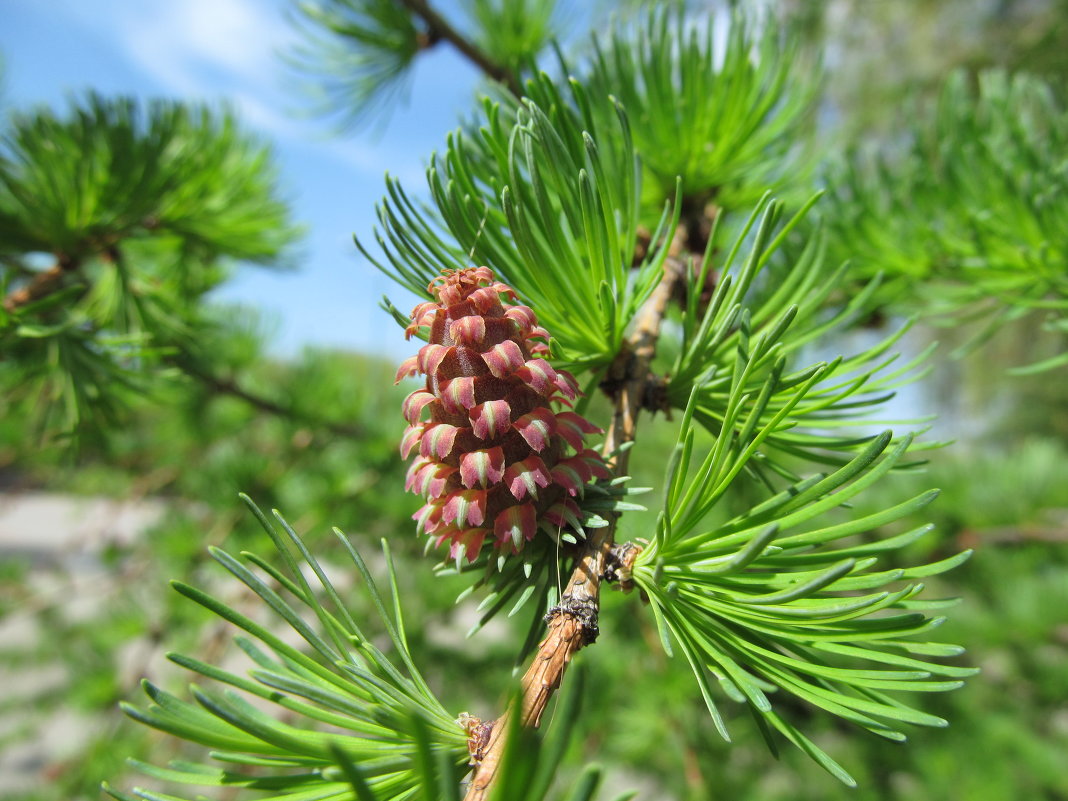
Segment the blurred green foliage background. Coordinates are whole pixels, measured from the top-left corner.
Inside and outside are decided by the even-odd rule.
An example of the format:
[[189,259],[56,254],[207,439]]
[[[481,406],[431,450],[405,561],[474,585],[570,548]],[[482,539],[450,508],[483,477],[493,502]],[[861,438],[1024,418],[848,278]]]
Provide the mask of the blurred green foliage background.
[[[404,388],[393,387],[394,366],[366,354],[311,351],[284,363],[264,354],[248,312],[214,309],[227,326],[204,328],[212,339],[212,380],[166,375],[129,400],[124,425],[103,435],[82,437],[76,446],[36,434],[34,408],[6,394],[0,419],[0,481],[7,497],[34,491],[161,501],[162,515],[141,538],[103,542],[90,554],[43,563],[8,554],[0,565],[0,632],[33,627],[30,637],[0,636],[0,664],[11,677],[60,668],[55,679],[29,694],[0,694],[0,751],[28,741],[40,744],[39,786],[9,793],[25,801],[97,798],[100,780],[121,777],[124,759],[178,746],[123,719],[115,704],[133,695],[140,675],[171,686],[184,680],[163,661],[163,647],[205,655],[225,649],[225,629],[165,588],[171,577],[213,588],[221,579],[204,551],[210,544],[264,551],[269,543],[235,496],[245,491],[263,508],[278,507],[330,563],[332,524],[355,536],[367,552],[384,536],[397,556],[414,651],[433,686],[451,708],[489,715],[500,706],[510,679],[507,669],[523,631],[497,620],[475,640],[464,640],[474,607],[451,603],[463,583],[434,578],[409,518],[417,502],[403,491],[404,466],[396,450]],[[952,360],[949,355],[982,327],[982,320],[948,329],[918,326],[905,342],[912,352],[940,339],[932,373],[910,395],[903,412],[938,412],[932,434],[959,441],[933,453],[924,474],[899,476],[860,499],[858,514],[936,485],[943,494],[925,513],[938,528],[905,555],[910,563],[976,548],[972,561],[937,581],[937,594],[964,598],[945,628],[945,640],[964,643],[982,674],[958,692],[927,699],[925,708],[952,721],[949,730],[918,731],[904,747],[813,719],[817,739],[855,772],[861,788],[849,791],[793,750],[774,763],[747,720],[730,727],[737,742],[722,743],[693,690],[691,676],[661,654],[652,618],[637,613],[638,597],[610,594],[605,604],[601,642],[580,657],[589,669],[583,715],[564,773],[594,759],[605,765],[611,788],[640,790],[640,799],[798,801],[821,799],[971,801],[1068,799],[1068,388],[1063,370],[1036,376],[1008,376],[1007,369],[1030,362],[1041,321],[1035,314],[1018,319],[991,344]],[[822,3],[782,0],[779,10],[828,56],[824,105],[835,122],[820,128],[824,142],[893,139],[900,100],[934,96],[952,68],[1027,67],[1063,92],[1068,76],[1068,3],[963,2]],[[633,460],[635,485],[658,486],[674,434],[669,423],[646,423],[643,458]],[[655,510],[625,518],[624,535],[641,536],[653,526]],[[80,731],[60,752],[48,749],[49,725]],[[72,611],[72,594],[85,592],[87,613]],[[230,383],[218,376],[239,376],[241,393]]]

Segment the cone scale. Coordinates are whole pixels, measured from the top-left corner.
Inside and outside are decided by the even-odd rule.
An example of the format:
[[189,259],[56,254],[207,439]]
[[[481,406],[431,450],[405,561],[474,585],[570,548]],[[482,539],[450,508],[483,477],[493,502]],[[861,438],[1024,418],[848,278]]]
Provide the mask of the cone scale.
[[547,360],[549,336],[529,307],[516,303],[514,290],[496,279],[487,266],[447,272],[427,288],[435,300],[415,306],[406,334],[429,328],[428,343],[398,369],[397,382],[410,375],[425,375],[425,386],[407,396],[401,409],[409,425],[401,440],[401,455],[412,459],[405,488],[424,497],[425,504],[414,516],[419,530],[439,545],[448,545],[451,560],[474,562],[485,547],[516,554],[541,531],[552,535],[582,515],[576,501],[593,478],[610,478],[610,472],[598,453],[585,447],[585,436],[601,430],[567,408],[579,394],[575,379],[566,371],[554,369]]

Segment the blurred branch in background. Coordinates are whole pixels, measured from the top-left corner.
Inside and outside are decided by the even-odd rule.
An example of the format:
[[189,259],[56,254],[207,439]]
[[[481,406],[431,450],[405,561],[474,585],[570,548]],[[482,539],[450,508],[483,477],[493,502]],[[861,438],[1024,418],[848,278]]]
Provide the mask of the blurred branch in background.
[[352,126],[385,121],[392,105],[404,100],[418,55],[446,41],[487,78],[519,97],[523,79],[534,72],[536,59],[556,35],[557,0],[467,0],[460,4],[464,18],[462,24],[453,23],[436,5],[423,0],[305,0],[296,4],[295,19],[304,41],[289,54],[289,61],[308,78],[304,88],[317,112]]
[[[963,318],[982,321],[973,346],[986,340],[1005,324],[1033,311],[1047,316],[1046,328],[1062,345],[1068,338],[1068,278],[1063,267],[1068,259],[1068,176],[1063,159],[1068,146],[1068,113],[1047,84],[1031,76],[994,71],[978,74],[974,88],[968,75],[958,71],[949,77],[936,104],[917,103],[897,141],[875,148],[858,146],[829,171],[830,200],[823,218],[834,258],[853,261],[853,276],[882,274],[886,279],[877,305],[929,315],[938,323],[957,325]],[[1068,353],[1060,349],[1051,357],[1025,368],[1039,371],[1068,363]]]
[[[425,23],[427,30],[427,41],[430,46],[440,41],[447,41],[476,66],[488,77],[504,85],[514,94],[520,94],[518,72],[513,65],[497,62],[465,38],[442,16],[424,0],[401,0],[401,4],[415,14]],[[514,20],[522,17],[521,9],[527,4],[521,2],[514,5],[507,14],[499,13],[496,18]],[[485,15],[482,21],[492,24],[494,20],[492,3],[485,0],[477,5]],[[551,8],[551,4],[541,3]]]
[[902,121],[900,109],[919,98],[936,98],[947,75],[958,68],[972,75],[991,68],[1028,73],[1049,81],[1063,102],[1065,87],[1063,77],[1068,69],[1068,5],[1062,0],[901,0],[879,3],[856,0],[771,0],[770,5],[780,10],[792,29],[824,53],[829,65],[824,103],[832,135],[841,142],[877,139],[894,139]]
[[[46,109],[16,115],[0,146],[0,283],[6,290],[0,322],[0,345],[5,355],[0,375],[4,404],[22,403],[36,416],[41,434],[79,437],[120,424],[131,399],[183,374],[271,413],[299,418],[343,436],[360,436],[351,425],[330,422],[328,416],[249,391],[235,376],[220,376],[219,341],[227,336],[225,321],[206,312],[206,297],[240,263],[279,268],[286,265],[298,233],[279,194],[269,149],[241,131],[230,112],[163,102],[145,103],[90,94],[62,117]],[[44,254],[52,254],[53,264],[36,268]]]

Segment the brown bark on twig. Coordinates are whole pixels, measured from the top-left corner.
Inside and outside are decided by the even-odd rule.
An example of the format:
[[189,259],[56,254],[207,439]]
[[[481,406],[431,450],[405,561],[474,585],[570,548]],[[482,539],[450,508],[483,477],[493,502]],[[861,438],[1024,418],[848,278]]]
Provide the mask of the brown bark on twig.
[[425,0],[399,0],[403,5],[421,18],[427,27],[427,31],[420,40],[420,46],[425,48],[443,40],[449,42],[463,55],[489,77],[504,85],[518,98],[521,94],[521,87],[517,78],[510,70],[497,63],[454,28]]
[[[511,709],[494,722],[487,742],[481,751],[464,801],[484,801],[495,782],[504,748],[509,716],[517,713],[524,727],[537,727],[552,695],[558,687],[574,654],[595,640],[598,634],[599,590],[613,546],[616,521],[612,519],[609,526],[593,530],[584,551],[572,573],[559,605],[547,614],[548,632],[521,681],[522,699],[518,709]],[[637,319],[635,330],[609,372],[620,382],[614,392],[614,410],[612,423],[605,440],[604,453],[608,457],[621,446],[634,440],[638,414],[645,404],[650,368],[663,319],[676,282],[682,277],[682,262],[671,256],[665,264],[665,275]],[[625,475],[629,451],[616,452],[613,468],[616,475]]]

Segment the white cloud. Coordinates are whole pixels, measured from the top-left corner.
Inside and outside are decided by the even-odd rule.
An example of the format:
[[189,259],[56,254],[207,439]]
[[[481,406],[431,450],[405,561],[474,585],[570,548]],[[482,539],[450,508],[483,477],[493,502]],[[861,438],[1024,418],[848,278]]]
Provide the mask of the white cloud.
[[282,101],[272,102],[251,92],[240,91],[227,93],[226,101],[237,110],[242,120],[261,130],[266,131],[276,138],[296,141],[306,139],[308,135],[305,127],[299,124],[299,119],[287,113]]
[[299,131],[283,109],[278,86],[282,69],[277,54],[290,46],[295,35],[283,18],[281,5],[261,0],[149,0],[112,0],[107,4],[69,1],[67,11],[114,43],[166,93],[203,99],[224,98],[241,112],[250,122],[279,136],[295,136]]
[[332,158],[349,166],[362,173],[368,173],[377,177],[383,176],[388,168],[390,175],[400,180],[406,191],[416,193],[426,188],[426,172],[424,164],[417,158],[413,158],[411,154],[400,154],[393,149],[376,146],[363,142],[332,140],[324,142],[320,145]]
[[277,17],[276,10],[266,3],[256,3],[251,0],[185,0],[180,3],[147,3],[135,5],[120,16],[119,32],[125,46],[141,65],[177,90],[187,91],[191,85],[210,77],[222,78],[241,84],[267,88],[276,76],[275,50],[289,40],[289,32]]
[[285,17],[286,0],[94,0],[54,0],[64,6],[64,11],[129,59],[144,77],[159,87],[158,93],[188,99],[224,102],[236,110],[244,122],[279,142],[305,149],[312,147],[341,165],[379,180],[387,165],[409,190],[419,192],[425,185],[424,166],[421,157],[392,146],[388,139],[379,142],[330,137],[319,124],[297,112],[298,102],[285,85],[286,68],[279,54],[291,49],[300,36]]
[[173,42],[204,63],[232,73],[248,81],[257,81],[272,71],[271,48],[285,38],[285,30],[280,28],[269,5],[248,0],[185,0],[181,3],[170,3],[165,5],[159,18],[148,27],[135,32],[138,36],[160,38]]

